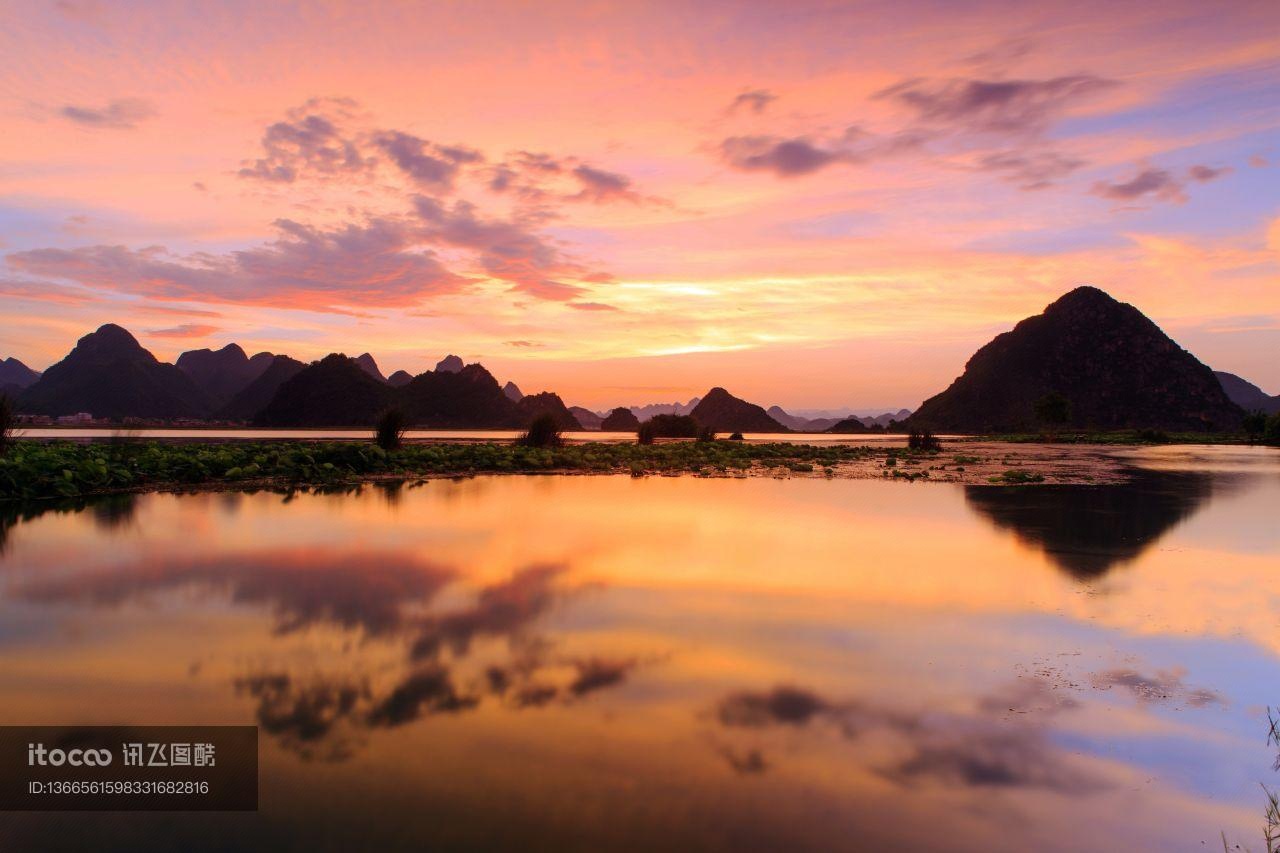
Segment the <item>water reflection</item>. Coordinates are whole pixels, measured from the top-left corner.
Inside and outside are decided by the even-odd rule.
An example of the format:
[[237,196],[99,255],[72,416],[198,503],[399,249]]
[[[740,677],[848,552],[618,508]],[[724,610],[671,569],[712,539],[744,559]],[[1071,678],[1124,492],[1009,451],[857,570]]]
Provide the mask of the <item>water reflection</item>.
[[141,496],[124,507],[54,505],[7,515],[8,546],[0,561],[0,722],[255,722],[263,729],[262,814],[251,816],[0,815],[0,847],[19,849],[120,838],[134,849],[843,849],[1054,850],[1169,849],[1257,836],[1258,785],[1274,772],[1257,732],[1280,670],[1274,567],[1280,544],[1268,531],[1280,477],[1170,469],[1121,489],[975,488],[870,481],[548,477],[493,478],[323,492]]
[[[1121,486],[1048,485],[1030,489],[1017,487],[965,486],[965,501],[982,517],[1038,548],[1070,575],[1084,582],[1101,576],[1117,565],[1132,561],[1174,527],[1197,511],[1212,496],[1216,481],[1211,475],[1197,472],[1155,472],[1136,469],[1131,482]],[[1227,481],[1219,477],[1216,488],[1225,488]]]

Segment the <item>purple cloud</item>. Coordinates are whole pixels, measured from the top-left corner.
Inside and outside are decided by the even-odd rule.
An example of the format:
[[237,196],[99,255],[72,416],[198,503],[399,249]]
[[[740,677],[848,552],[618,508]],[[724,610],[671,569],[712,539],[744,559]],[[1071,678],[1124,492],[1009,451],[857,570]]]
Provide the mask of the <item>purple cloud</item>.
[[1050,151],[1038,152],[1007,150],[983,155],[978,162],[978,169],[997,173],[1023,190],[1037,190],[1047,188],[1087,164],[1084,160],[1067,156]]
[[1202,183],[1213,181],[1231,172],[1229,167],[1213,167],[1202,165],[1194,165],[1181,177],[1169,170],[1152,167],[1144,168],[1128,180],[1116,182],[1099,181],[1095,183],[1091,191],[1095,195],[1119,201],[1133,201],[1149,196],[1156,199],[1180,204],[1189,200],[1185,190],[1187,181]]
[[251,162],[246,162],[239,171],[240,176],[269,182],[292,183],[300,177],[309,175],[330,176],[343,174],[350,175],[367,172],[373,163],[361,154],[355,137],[343,130],[342,124],[351,118],[356,103],[348,99],[314,99],[289,112],[286,120],[274,123],[267,128],[262,139],[263,156]]
[[584,164],[573,169],[572,174],[580,182],[582,189],[573,197],[577,200],[585,200],[597,203],[605,203],[616,200],[639,203],[643,200],[633,189],[631,179],[618,173],[597,169]]
[[893,100],[913,110],[920,121],[956,126],[973,131],[1004,133],[1039,133],[1071,103],[1117,86],[1117,82],[1090,75],[1074,75],[1042,80],[992,80],[958,79],[939,83],[917,78],[902,82],[880,92],[876,97]]
[[221,255],[174,256],[159,246],[135,250],[122,246],[97,245],[73,249],[39,249],[8,254],[5,259],[11,267],[31,274],[72,281],[86,286],[157,298],[186,299],[268,305],[324,311],[355,305],[406,306],[432,296],[458,292],[466,286],[466,280],[446,270],[431,252],[414,250],[419,240],[413,229],[398,221],[385,218],[326,231],[283,219],[275,223],[281,238],[265,245]]
[[846,154],[840,150],[824,148],[802,137],[788,139],[771,136],[738,136],[725,139],[721,145],[722,156],[732,167],[745,171],[767,171],[781,177],[793,177],[811,173],[847,158]]
[[460,167],[482,161],[484,157],[478,151],[460,146],[441,146],[400,131],[384,131],[375,135],[374,144],[392,160],[398,168],[421,187],[439,190],[451,190]]
[[584,288],[568,283],[563,279],[590,280],[588,270],[564,256],[559,249],[518,220],[486,219],[478,215],[474,204],[460,200],[448,209],[433,197],[416,196],[414,204],[423,228],[423,239],[454,247],[471,249],[477,252],[479,265],[487,274],[512,284],[514,290],[545,299],[563,301],[571,299],[583,292]]
[[733,115],[740,109],[748,110],[755,114],[761,114],[771,102],[777,100],[777,95],[765,89],[756,89],[742,92],[735,97],[728,107],[728,112]]
[[59,112],[65,118],[85,126],[118,129],[133,129],[140,121],[156,116],[156,111],[147,100],[133,98],[114,100],[102,107],[93,107],[74,105],[64,105]]

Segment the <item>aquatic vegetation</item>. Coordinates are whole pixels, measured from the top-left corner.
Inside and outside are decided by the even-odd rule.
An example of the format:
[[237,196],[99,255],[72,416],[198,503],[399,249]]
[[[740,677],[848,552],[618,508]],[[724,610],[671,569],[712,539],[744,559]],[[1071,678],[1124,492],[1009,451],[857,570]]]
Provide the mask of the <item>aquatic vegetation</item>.
[[1005,471],[1002,475],[990,478],[990,482],[999,484],[1018,485],[1032,483],[1039,483],[1044,481],[1044,476],[1038,473],[1034,473],[1023,469],[1010,469]]
[[78,497],[88,495],[176,488],[266,485],[340,485],[371,478],[453,476],[492,473],[580,472],[585,473],[676,474],[707,469],[720,472],[779,467],[805,473],[878,454],[873,448],[842,445],[675,441],[647,445],[598,442],[576,445],[540,447],[508,442],[411,443],[390,452],[370,442],[300,441],[200,443],[137,442],[125,444],[18,441],[0,461],[0,500]]

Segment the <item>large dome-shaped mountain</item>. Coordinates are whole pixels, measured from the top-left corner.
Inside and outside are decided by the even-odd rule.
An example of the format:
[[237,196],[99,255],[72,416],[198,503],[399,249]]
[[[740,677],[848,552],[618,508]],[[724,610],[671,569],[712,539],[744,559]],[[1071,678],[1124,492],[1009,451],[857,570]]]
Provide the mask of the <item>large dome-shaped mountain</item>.
[[735,432],[779,433],[791,431],[786,427],[768,415],[764,408],[735,397],[722,387],[712,388],[689,413],[703,426],[718,432]]
[[1217,430],[1237,427],[1244,413],[1228,399],[1212,370],[1180,347],[1139,310],[1093,287],[1083,286],[1072,290],[1047,307],[1042,314],[1027,318],[979,349],[967,362],[964,373],[946,390],[924,402],[906,424],[951,432],[1016,431],[1041,428],[1035,413],[1036,402],[1054,393],[1066,398],[1070,406],[1066,428],[1099,429],[1152,428],[1175,430]]
[[127,417],[166,419],[181,417],[199,417],[206,414],[210,406],[208,398],[189,376],[173,364],[160,362],[125,329],[115,324],[105,324],[94,332],[84,336],[64,359],[46,370],[37,381],[24,391],[18,401],[18,411],[54,416],[87,412],[98,418],[121,419]]

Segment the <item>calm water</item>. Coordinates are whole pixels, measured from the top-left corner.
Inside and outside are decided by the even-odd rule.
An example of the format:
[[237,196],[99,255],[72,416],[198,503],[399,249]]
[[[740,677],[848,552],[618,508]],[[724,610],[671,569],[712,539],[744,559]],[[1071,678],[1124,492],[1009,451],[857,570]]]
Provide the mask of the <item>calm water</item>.
[[[30,428],[18,429],[18,435],[25,438],[88,441],[114,438],[123,434],[134,439],[222,441],[227,440],[370,440],[370,428],[358,429],[325,428],[317,429],[179,429],[175,428],[124,430],[105,427],[71,428]],[[757,442],[781,442],[815,444],[842,443],[868,444],[883,443],[901,443],[905,440],[902,434],[866,433],[860,434],[791,433],[749,433],[745,440]],[[517,430],[407,430],[404,437],[409,440],[462,441],[510,441],[522,434]],[[635,442],[635,432],[575,431],[564,434],[568,442]]]
[[412,849],[1213,850],[1226,838],[1262,850],[1263,783],[1280,785],[1266,737],[1266,706],[1280,704],[1280,454],[1235,447],[1127,451],[1144,472],[1131,486],[1011,489],[870,481],[589,477],[480,478],[343,494],[150,496],[7,519],[0,561],[0,723],[254,723],[262,727],[261,811],[256,814],[0,814],[0,850],[44,849],[51,837],[72,849],[88,840],[138,849]]

